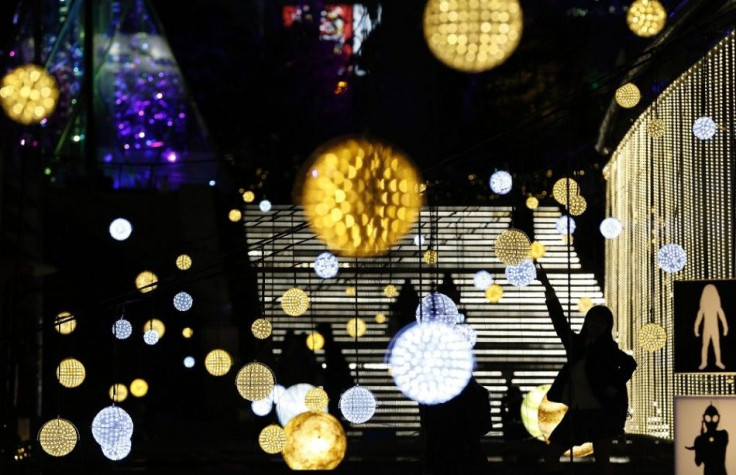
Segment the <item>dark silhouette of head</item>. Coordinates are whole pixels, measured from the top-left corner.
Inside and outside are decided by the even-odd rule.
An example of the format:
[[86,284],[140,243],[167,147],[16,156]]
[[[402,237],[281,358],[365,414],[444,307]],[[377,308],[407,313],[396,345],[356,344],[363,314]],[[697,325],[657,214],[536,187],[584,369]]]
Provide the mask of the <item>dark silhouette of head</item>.
[[597,340],[603,338],[612,339],[613,319],[613,315],[609,308],[603,305],[596,305],[587,312],[581,333],[581,335],[588,339]]
[[705,410],[703,414],[703,423],[707,429],[707,431],[714,431],[716,430],[720,420],[720,415],[717,409],[711,403]]

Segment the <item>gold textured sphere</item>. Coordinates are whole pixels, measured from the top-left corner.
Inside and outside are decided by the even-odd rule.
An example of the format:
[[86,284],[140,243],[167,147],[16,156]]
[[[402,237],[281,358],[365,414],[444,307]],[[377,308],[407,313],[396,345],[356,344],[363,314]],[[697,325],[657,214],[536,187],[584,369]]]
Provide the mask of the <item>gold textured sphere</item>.
[[501,64],[514,52],[520,41],[523,28],[523,14],[518,0],[429,0],[426,5],[423,18],[424,36],[431,52],[444,64],[459,71],[473,73],[489,70]]
[[507,265],[517,265],[524,261],[529,256],[530,244],[529,239],[525,233],[517,229],[510,228],[498,236],[495,243],[495,255],[501,262]]
[[135,282],[136,288],[142,293],[146,293],[155,290],[157,286],[158,279],[155,273],[145,270],[136,276]]
[[353,286],[348,286],[345,288],[345,292],[347,296],[355,296],[356,294],[356,288]]
[[[561,421],[568,409],[566,405],[559,403],[548,401],[546,392],[538,408],[538,414],[539,428],[545,441],[549,444],[549,437],[553,431]],[[586,442],[579,446],[573,446],[573,457],[583,457],[593,453],[593,446],[591,442]],[[569,456],[570,451],[568,450],[563,454]]]
[[261,363],[253,362],[242,367],[238,373],[236,379],[236,386],[239,393],[244,399],[252,401],[263,399],[269,396],[274,387],[275,381],[273,373],[269,367]]
[[286,435],[284,429],[280,426],[275,424],[271,424],[261,430],[258,440],[260,448],[265,452],[269,454],[276,454],[281,452],[284,448],[286,444]]
[[61,385],[68,388],[74,388],[82,384],[86,376],[86,371],[84,365],[79,360],[72,358],[66,358],[60,362],[57,368],[56,373],[57,378]]
[[376,323],[381,324],[385,323],[387,320],[387,319],[386,315],[382,313],[379,313],[375,315],[374,319]]
[[228,219],[232,222],[239,222],[242,218],[242,213],[240,210],[236,209],[231,209],[228,214]]
[[309,304],[309,298],[305,292],[298,288],[293,288],[286,291],[281,298],[281,306],[285,313],[292,316],[301,316],[308,310]]
[[584,197],[580,195],[575,196],[571,197],[569,207],[569,213],[573,216],[577,216],[581,215],[586,211],[587,207],[587,202]]
[[660,138],[665,135],[666,130],[666,126],[663,120],[658,118],[654,118],[649,121],[646,126],[646,129],[650,137],[655,138]]
[[42,67],[32,64],[27,64],[12,70],[3,77],[0,86],[0,102],[6,114],[14,121],[24,125],[39,123],[54,111],[60,93],[55,79]]
[[433,249],[429,249],[424,252],[423,257],[424,262],[429,265],[432,266],[436,265],[438,261],[438,252]]
[[539,201],[536,197],[532,196],[531,196],[527,198],[526,203],[527,208],[531,210],[535,210],[537,209],[539,205]]
[[188,339],[192,337],[194,332],[193,332],[192,328],[188,327],[184,327],[186,328],[182,329],[182,336],[187,339]]
[[111,386],[109,390],[109,396],[112,401],[117,403],[123,401],[127,398],[128,394],[128,389],[124,384],[116,383]]
[[423,200],[419,191],[421,180],[418,172],[408,156],[391,146],[378,141],[354,136],[346,136],[332,140],[315,150],[306,165],[306,171],[295,192],[303,207],[310,227],[320,240],[333,252],[343,256],[354,256],[363,257],[384,254],[410,230],[417,218]]
[[642,326],[637,333],[637,339],[640,347],[645,351],[652,352],[662,349],[666,345],[667,335],[666,330],[661,325],[649,322]]
[[55,319],[54,327],[57,332],[63,335],[67,335],[71,333],[76,329],[77,323],[76,319],[71,313],[67,312],[60,312]]
[[311,411],[326,411],[329,403],[329,398],[327,394],[322,387],[315,387],[310,389],[309,389],[305,395],[305,404],[307,408]]
[[291,419],[285,427],[286,445],[282,452],[283,458],[291,470],[332,470],[340,464],[346,452],[347,442],[344,430],[338,420],[327,412],[304,412]]
[[228,373],[232,364],[232,359],[227,351],[220,349],[214,349],[206,355],[204,364],[207,371],[214,376],[222,376]]
[[166,328],[163,322],[158,319],[154,318],[145,322],[142,329],[144,334],[150,330],[154,330],[157,332],[159,339],[163,337],[165,333]]
[[346,328],[348,335],[354,338],[363,336],[367,332],[367,327],[366,322],[362,319],[357,317],[349,319],[346,325]]
[[323,335],[316,331],[314,331],[307,335],[306,344],[308,348],[312,351],[317,351],[323,349],[325,341]]
[[588,297],[582,297],[578,300],[577,309],[581,314],[586,315],[587,313],[595,304],[592,298]]
[[546,247],[542,243],[538,241],[534,241],[530,246],[529,255],[532,259],[539,259],[543,257],[546,253]]
[[272,325],[267,319],[263,318],[258,318],[252,323],[251,328],[252,334],[257,338],[262,340],[267,338],[271,335],[272,331]]
[[664,28],[667,18],[667,13],[665,9],[658,0],[636,0],[631,5],[627,14],[627,25],[634,34],[641,37],[651,37],[657,34]]
[[503,296],[503,289],[500,285],[496,284],[492,284],[485,292],[485,297],[488,302],[493,303],[498,303]]
[[396,287],[392,284],[389,284],[384,287],[383,292],[386,297],[390,298],[394,298],[398,295],[398,291]]
[[182,254],[177,257],[176,262],[176,267],[181,270],[187,270],[191,268],[192,264],[192,260],[190,256],[186,254]]
[[553,186],[552,194],[554,199],[563,206],[567,205],[568,187],[569,185],[569,194],[571,198],[578,195],[580,191],[579,186],[575,180],[570,178],[562,178],[557,180]]
[[255,196],[254,192],[250,191],[245,191],[242,196],[244,202],[249,203],[253,202],[255,198]]
[[65,419],[59,418],[47,421],[40,429],[38,435],[38,440],[44,452],[52,456],[59,457],[67,455],[74,449],[79,439],[79,435],[77,430],[73,423]]
[[637,105],[641,98],[641,93],[637,86],[632,83],[627,83],[617,89],[615,93],[615,100],[618,105],[624,108],[631,108]]
[[146,395],[148,391],[149,387],[148,383],[142,378],[137,378],[131,382],[130,387],[130,393],[135,397],[142,397]]

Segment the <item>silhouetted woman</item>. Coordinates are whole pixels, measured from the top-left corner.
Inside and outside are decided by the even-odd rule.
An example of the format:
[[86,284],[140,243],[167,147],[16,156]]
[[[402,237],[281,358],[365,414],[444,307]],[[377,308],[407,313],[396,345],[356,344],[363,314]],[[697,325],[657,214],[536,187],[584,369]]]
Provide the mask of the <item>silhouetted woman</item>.
[[613,315],[607,307],[600,305],[595,306],[588,311],[580,334],[573,332],[543,268],[539,265],[538,278],[545,288],[546,304],[555,329],[566,350],[567,362],[559,372],[546,397],[551,401],[565,403],[569,408],[562,420],[552,433],[545,455],[546,469],[551,472],[561,471],[560,457],[568,448],[587,442],[593,442],[596,463],[601,474],[612,474],[610,459],[613,439],[623,433],[628,407],[628,398],[626,385],[637,365],[633,357],[620,350],[612,337]]

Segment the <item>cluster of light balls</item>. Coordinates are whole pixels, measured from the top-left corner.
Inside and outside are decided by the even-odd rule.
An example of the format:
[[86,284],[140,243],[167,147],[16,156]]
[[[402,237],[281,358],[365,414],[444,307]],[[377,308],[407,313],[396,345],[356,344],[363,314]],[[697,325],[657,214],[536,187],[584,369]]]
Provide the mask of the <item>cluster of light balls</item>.
[[533,263],[530,259],[526,259],[520,264],[507,266],[505,270],[505,276],[510,285],[521,288],[521,287],[525,287],[532,283],[536,278],[536,269]]
[[687,256],[685,250],[678,244],[672,243],[664,245],[660,248],[657,254],[657,260],[659,267],[667,273],[675,273],[681,271],[687,263]]
[[325,279],[333,278],[338,274],[339,266],[338,258],[330,252],[323,252],[314,260],[314,270],[318,277]]
[[713,119],[707,116],[703,116],[698,118],[693,122],[692,131],[695,137],[701,140],[709,140],[714,137],[717,130],[717,126]]
[[0,85],[0,102],[6,114],[14,121],[24,125],[39,123],[54,111],[59,95],[59,91],[55,78],[44,69],[34,64],[27,64],[14,69],[4,76]]
[[563,206],[567,206],[569,214],[573,216],[578,216],[584,213],[587,208],[587,202],[584,197],[580,194],[580,188],[577,182],[571,178],[562,178],[557,180],[553,186],[552,195],[555,200]]
[[457,307],[450,297],[438,292],[431,292],[422,299],[421,303],[417,307],[415,314],[418,323],[423,323],[428,322],[435,323],[439,323],[447,325],[454,325],[457,321],[459,313]]
[[513,179],[510,173],[502,170],[498,170],[492,174],[489,180],[489,184],[492,191],[497,194],[502,195],[508,194],[511,191],[513,183]]
[[104,455],[111,460],[120,460],[127,456],[131,449],[131,439],[133,432],[134,425],[131,417],[125,410],[117,406],[112,405],[100,410],[93,420],[92,425],[92,433],[95,440],[101,447]]

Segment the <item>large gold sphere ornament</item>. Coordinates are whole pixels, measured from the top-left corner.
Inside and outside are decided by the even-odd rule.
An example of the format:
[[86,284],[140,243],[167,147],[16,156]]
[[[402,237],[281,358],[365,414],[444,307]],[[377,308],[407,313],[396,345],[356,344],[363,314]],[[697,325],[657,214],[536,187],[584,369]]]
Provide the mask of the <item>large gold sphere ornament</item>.
[[124,401],[128,395],[128,389],[126,385],[120,383],[116,383],[111,386],[109,390],[109,396],[112,401],[116,403]]
[[532,196],[529,196],[526,200],[526,204],[527,208],[531,210],[535,210],[537,209],[539,205],[539,201],[536,197]]
[[250,401],[254,401],[268,397],[273,389],[275,383],[275,379],[273,373],[269,367],[261,363],[253,362],[242,367],[238,373],[236,379],[236,386],[239,393],[243,398]]
[[304,412],[291,419],[285,426],[286,444],[282,452],[282,456],[289,467],[293,470],[331,470],[337,467],[344,457],[347,446],[347,441],[345,433],[341,425],[337,419],[328,413],[322,412]]
[[518,265],[528,257],[530,249],[530,242],[528,236],[523,232],[517,229],[511,228],[500,234],[496,240],[494,249],[496,257],[503,263],[507,265]]
[[654,352],[660,350],[665,346],[667,338],[666,330],[661,325],[649,322],[642,326],[637,333],[637,339],[640,347],[644,350],[650,352]]
[[386,297],[390,298],[394,298],[398,296],[398,291],[396,287],[392,284],[389,284],[384,287],[383,292]]
[[247,203],[250,203],[254,201],[255,197],[255,196],[254,192],[250,191],[245,191],[242,195],[243,201]]
[[141,293],[145,293],[150,292],[156,289],[158,280],[156,274],[149,270],[145,270],[136,276],[135,283],[136,287]]
[[144,334],[150,330],[154,330],[158,335],[159,339],[163,337],[165,333],[166,328],[164,324],[160,319],[152,318],[144,323],[142,330]]
[[663,120],[658,118],[654,118],[649,121],[646,126],[646,129],[650,137],[657,139],[657,138],[661,138],[665,134],[666,130],[666,125]]
[[314,151],[306,165],[305,172],[295,191],[296,199],[300,200],[312,231],[322,240],[331,251],[343,256],[372,256],[384,254],[410,230],[417,218],[422,204],[422,198],[419,190],[421,181],[420,175],[411,161],[404,153],[389,145],[375,140],[354,136],[346,136],[331,140]]
[[38,440],[44,452],[52,456],[59,457],[67,455],[74,449],[79,439],[79,435],[77,430],[73,423],[65,419],[60,418],[56,418],[45,423],[40,429],[38,435]]
[[659,33],[665,26],[667,17],[667,13],[665,9],[658,0],[636,0],[630,5],[627,15],[627,25],[634,34],[641,37],[651,37]]
[[493,303],[498,303],[503,296],[503,288],[497,284],[493,284],[485,290],[485,297],[488,302]]
[[76,318],[70,313],[65,311],[60,313],[55,317],[54,326],[55,330],[59,333],[63,335],[67,335],[71,333],[76,329],[77,323]]
[[349,336],[353,338],[362,337],[366,333],[367,329],[366,322],[362,319],[357,317],[349,319],[346,325],[346,329]]
[[252,323],[251,327],[251,331],[254,336],[255,337],[262,340],[268,338],[272,333],[272,325],[267,319],[263,318],[258,318]]
[[292,316],[301,316],[308,310],[309,304],[309,298],[305,292],[298,288],[293,288],[286,291],[281,298],[281,306],[285,313]]
[[86,376],[86,371],[84,365],[79,360],[72,358],[63,359],[58,366],[56,372],[57,379],[62,386],[69,388],[75,388],[82,384]]
[[568,198],[568,187],[569,189],[569,194],[571,201],[574,196],[578,196],[580,191],[578,183],[574,179],[568,178],[562,178],[557,180],[553,186],[552,193],[554,199],[563,206],[567,206]]
[[32,64],[27,64],[12,70],[3,77],[0,86],[0,102],[6,114],[14,121],[24,125],[36,124],[40,122],[54,111],[59,95],[59,91],[55,78],[42,67]]
[[280,426],[276,424],[270,424],[261,430],[258,440],[260,448],[265,452],[269,454],[276,454],[281,452],[284,448],[286,444],[286,435],[284,429]]
[[329,398],[327,394],[322,387],[315,387],[306,392],[305,399],[305,404],[307,408],[311,411],[326,411],[329,403]]
[[130,387],[129,385],[130,390],[130,394],[134,396],[139,398],[144,396],[147,394],[149,387],[148,383],[142,378],[137,378],[131,382]]
[[429,249],[424,252],[423,257],[424,262],[428,265],[433,266],[437,264],[438,260],[438,252],[433,249]]
[[190,256],[186,254],[180,254],[176,259],[176,267],[180,270],[187,270],[191,268],[192,264],[192,260]]
[[205,368],[212,376],[222,376],[228,373],[232,364],[232,359],[227,351],[220,349],[215,349],[208,353],[205,358]]
[[306,339],[306,344],[309,349],[314,352],[323,349],[325,342],[323,335],[316,331],[312,331],[314,332],[309,333]]
[[569,207],[569,213],[573,216],[577,216],[581,215],[586,211],[587,207],[587,202],[584,197],[580,195],[575,196],[571,197]]
[[624,108],[631,108],[637,105],[641,98],[641,93],[637,86],[632,83],[627,83],[617,89],[615,93],[615,100],[618,105]]
[[530,246],[529,255],[534,260],[542,258],[546,253],[546,247],[542,243],[538,241],[534,241]]
[[242,213],[240,210],[236,209],[231,209],[228,214],[228,219],[232,222],[238,222],[242,220]]
[[459,71],[472,73],[485,71],[500,65],[513,53],[520,41],[523,27],[523,14],[518,0],[429,0],[426,5],[423,20],[425,38],[430,50],[444,64]]
[[[553,431],[561,421],[568,409],[568,407],[564,404],[548,401],[546,391],[538,408],[538,420],[539,428],[545,441],[549,444],[549,437]],[[593,446],[591,442],[586,442],[581,445],[572,447],[573,457],[583,457],[593,453]],[[570,452],[568,449],[564,455],[569,456]]]

